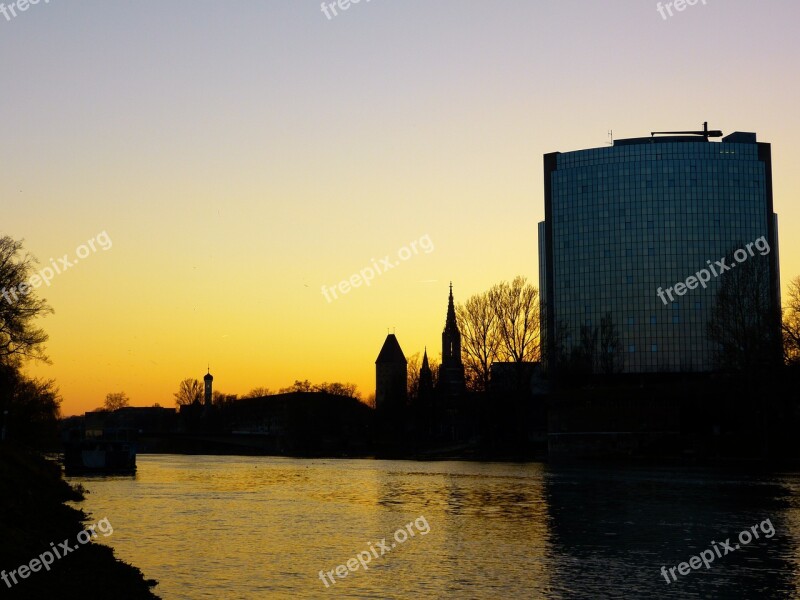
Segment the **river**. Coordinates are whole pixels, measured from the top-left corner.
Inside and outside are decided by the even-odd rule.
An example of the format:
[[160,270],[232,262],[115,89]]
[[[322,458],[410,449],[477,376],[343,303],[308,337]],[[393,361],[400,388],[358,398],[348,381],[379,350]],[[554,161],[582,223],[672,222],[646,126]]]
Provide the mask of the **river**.
[[[477,599],[564,598],[800,598],[800,474],[750,474],[708,469],[556,467],[542,464],[344,460],[165,455],[139,455],[136,477],[68,478],[88,489],[87,500],[78,504],[95,520],[108,519],[114,534],[99,539],[160,584],[154,590],[164,599],[346,598],[473,598]],[[708,567],[676,569],[705,550]]]

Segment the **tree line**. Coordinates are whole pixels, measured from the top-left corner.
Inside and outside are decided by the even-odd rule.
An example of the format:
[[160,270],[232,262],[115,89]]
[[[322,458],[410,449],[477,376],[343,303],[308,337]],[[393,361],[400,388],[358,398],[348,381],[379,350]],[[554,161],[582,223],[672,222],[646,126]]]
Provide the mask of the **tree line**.
[[[36,324],[39,319],[53,313],[52,308],[31,289],[27,285],[35,271],[36,259],[24,250],[22,241],[15,240],[8,236],[2,236],[0,240],[0,325],[0,440],[7,440],[30,446],[53,446],[57,440],[57,425],[62,400],[55,381],[28,377],[23,372],[23,368],[30,360],[51,363],[46,353],[47,333]],[[18,290],[13,297],[7,290]]]
[[[36,259],[24,250],[22,241],[4,235],[0,240],[0,437],[30,444],[53,443],[62,400],[55,381],[28,377],[22,368],[31,361],[50,362],[46,352],[47,333],[39,325],[39,320],[53,313],[53,309],[27,284],[35,272]],[[789,284],[783,309],[772,306],[770,283],[774,278],[767,260],[754,257],[726,275],[719,288],[706,332],[716,349],[714,358],[717,369],[756,372],[775,367],[778,362],[800,369],[800,276]],[[462,339],[462,357],[470,390],[481,391],[488,389],[492,362],[522,363],[541,360],[539,291],[522,276],[509,282],[503,281],[457,305],[456,312]],[[594,372],[609,373],[622,371],[623,364],[617,328],[607,313],[598,325],[579,327],[577,338],[567,341],[557,333],[552,347],[563,353],[560,358]],[[323,391],[331,394],[361,398],[355,384],[335,382],[315,384],[298,380],[276,393]],[[186,378],[174,395],[176,404],[180,406],[203,400],[203,386],[198,379]],[[113,410],[130,405],[130,399],[123,391],[107,394],[103,408]],[[419,354],[409,361],[409,389],[412,394],[418,385]],[[238,400],[238,395],[214,392],[213,402],[218,405]],[[256,387],[241,398],[267,397],[274,393],[267,387]],[[435,378],[438,361],[428,357]],[[3,290],[25,290],[7,298]]]
[[533,362],[540,360],[539,291],[522,276],[518,276],[510,282],[503,281],[493,286],[487,291],[473,295],[462,304],[456,305],[456,314],[462,340],[462,357],[468,389],[475,391],[485,391],[489,387],[492,362],[510,362],[514,363]]

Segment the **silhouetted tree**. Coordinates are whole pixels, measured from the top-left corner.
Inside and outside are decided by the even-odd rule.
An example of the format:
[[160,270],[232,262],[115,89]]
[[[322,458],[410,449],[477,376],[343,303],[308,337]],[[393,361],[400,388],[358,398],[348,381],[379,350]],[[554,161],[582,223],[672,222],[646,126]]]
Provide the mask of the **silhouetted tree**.
[[103,407],[104,410],[113,411],[122,408],[130,406],[130,402],[128,396],[123,392],[118,392],[116,393],[108,393],[106,396]]
[[600,333],[599,363],[598,365],[601,372],[607,375],[618,373],[622,371],[624,355],[623,355],[620,341],[618,331],[609,311],[601,318]]
[[61,398],[54,381],[48,380],[30,379],[22,375],[18,369],[5,365],[0,365],[0,426],[3,438],[25,446],[41,449],[50,448],[57,444],[58,436],[57,432]]
[[290,387],[281,388],[278,393],[284,394],[282,393],[305,392],[310,392],[315,390],[309,380],[302,381],[296,380]]
[[8,236],[0,237],[0,363],[19,367],[25,359],[34,359],[49,362],[43,346],[49,337],[44,331],[34,325],[36,319],[53,312],[44,300],[38,298],[34,290],[42,284],[41,276],[34,274],[34,265],[38,263],[35,258],[23,251],[22,241],[17,241]]
[[539,340],[540,336],[538,289],[529,284],[524,277],[518,276],[511,282],[502,282],[489,289],[489,298],[497,319],[497,326],[500,336],[498,355],[501,360],[509,362],[532,362],[540,359]]
[[435,390],[438,385],[441,362],[441,358],[436,358],[429,356],[429,367],[431,371],[432,381],[432,385]]
[[204,399],[204,390],[203,386],[198,379],[187,378],[180,382],[178,392],[174,393],[176,406],[187,406],[192,404],[196,401],[202,403]]
[[788,289],[789,293],[788,301],[783,313],[782,326],[784,350],[784,354],[787,364],[800,364],[800,277],[796,277],[789,285]]
[[571,375],[587,375],[600,373],[608,375],[621,372],[623,360],[619,335],[610,312],[607,312],[601,319],[600,327],[585,325],[581,326],[577,345],[561,349],[561,357],[562,365]]
[[579,386],[584,382],[585,378],[591,375],[595,352],[591,347],[592,339],[596,339],[597,331],[585,326],[574,332],[570,324],[560,319],[556,324],[549,350],[553,356],[548,358],[548,368],[561,383],[570,386]]
[[723,274],[721,283],[707,328],[708,339],[716,343],[714,359],[717,368],[749,373],[776,366],[776,350],[780,343],[776,326],[778,322],[771,303],[771,283],[768,257],[756,255],[741,263],[730,260],[730,264],[736,264],[735,268]]
[[219,408],[223,407],[234,402],[238,399],[238,395],[234,394],[227,394],[220,391],[216,390],[212,392],[212,405]]
[[456,305],[456,313],[462,341],[462,355],[465,368],[465,375],[468,389],[475,391],[484,391],[488,389],[491,372],[491,364],[498,359],[498,351],[502,343],[502,339],[499,324],[498,311],[493,307],[489,291],[469,297],[464,304]]
[[355,384],[351,383],[344,383],[336,382],[330,383],[324,382],[324,383],[314,386],[314,390],[324,392],[333,395],[355,398],[360,398],[360,395]]
[[252,389],[243,396],[243,398],[258,398],[273,395],[273,392],[269,388],[265,387],[257,387]]
[[281,388],[278,393],[309,392],[325,392],[330,394],[355,398],[360,398],[360,395],[355,384],[335,382],[331,383],[326,382],[316,385],[307,380],[303,381],[296,380],[293,385],[285,388]]
[[412,402],[418,398],[419,389],[421,359],[419,351],[407,358],[407,395],[409,403],[414,403]]
[[589,373],[594,373],[597,362],[597,354],[598,328],[587,325],[580,327],[580,341],[578,347],[575,349],[576,355],[581,362],[584,370]]
[[30,379],[24,376],[21,370],[26,361],[33,359],[49,363],[44,345],[49,337],[43,330],[35,326],[36,319],[53,312],[43,299],[38,298],[35,290],[43,284],[42,274],[34,274],[36,259],[24,251],[22,241],[17,241],[8,236],[2,236],[0,240],[0,428],[3,438],[33,447],[51,446],[57,438],[56,430],[61,399],[53,381]]
[[[407,359],[407,381],[408,399],[409,403],[413,403],[419,396],[420,374],[422,364],[419,351]],[[434,389],[438,382],[438,376],[440,360],[429,356],[428,359],[429,368],[431,368],[432,382]]]

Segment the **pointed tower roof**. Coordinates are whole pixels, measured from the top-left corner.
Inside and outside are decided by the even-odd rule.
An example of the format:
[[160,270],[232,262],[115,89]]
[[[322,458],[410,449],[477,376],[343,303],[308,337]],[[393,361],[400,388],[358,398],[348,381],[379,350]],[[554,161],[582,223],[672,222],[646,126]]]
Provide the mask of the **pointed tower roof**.
[[445,333],[452,333],[458,331],[456,316],[455,312],[453,295],[452,286],[452,281],[450,284],[450,289],[447,313],[446,322],[444,330]]
[[407,361],[396,337],[395,334],[389,334],[386,339],[382,348],[376,360],[376,363],[402,363],[407,364]]
[[210,373],[210,366],[206,375],[205,375],[203,379],[206,381],[212,380],[213,382],[213,377]]
[[425,348],[422,363],[420,369],[420,376],[428,381],[429,381],[432,375],[432,371],[430,367],[429,362],[427,355],[427,348]]

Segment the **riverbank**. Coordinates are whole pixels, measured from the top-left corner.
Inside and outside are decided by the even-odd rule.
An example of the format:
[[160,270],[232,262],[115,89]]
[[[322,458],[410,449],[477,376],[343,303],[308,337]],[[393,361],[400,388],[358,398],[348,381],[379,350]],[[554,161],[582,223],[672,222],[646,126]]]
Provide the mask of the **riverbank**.
[[[58,466],[37,454],[0,445],[0,571],[1,597],[39,599],[49,597],[64,599],[83,599],[94,596],[127,600],[149,600],[159,598],[150,590],[157,582],[145,579],[139,569],[115,558],[112,549],[99,543],[86,543],[78,536],[86,524],[102,519],[104,515],[94,515],[90,519],[83,511],[66,506],[63,502],[84,500],[82,490],[75,490],[63,480]],[[60,544],[68,540],[73,549],[66,555],[54,559],[48,569],[43,569],[42,560],[49,561],[54,554],[65,553]]]

